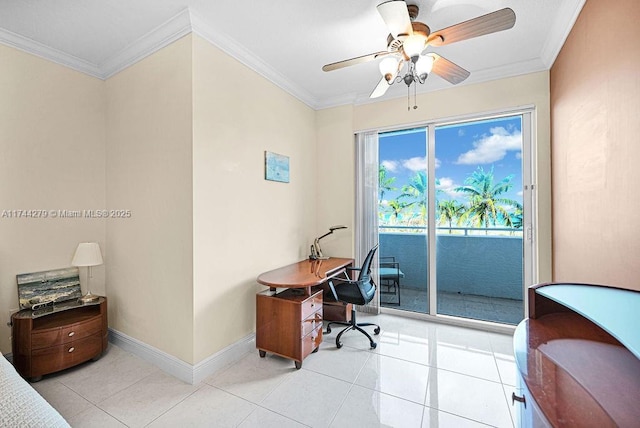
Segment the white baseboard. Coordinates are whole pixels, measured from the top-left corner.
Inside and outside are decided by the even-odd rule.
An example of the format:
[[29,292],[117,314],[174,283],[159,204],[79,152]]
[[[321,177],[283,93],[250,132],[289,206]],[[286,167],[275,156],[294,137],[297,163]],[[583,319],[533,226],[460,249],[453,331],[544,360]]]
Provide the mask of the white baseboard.
[[202,381],[219,370],[238,360],[247,353],[255,350],[255,334],[251,334],[221,350],[195,365],[187,363],[167,353],[109,327],[109,341],[123,349],[155,365],[162,370],[181,380],[190,384],[196,384]]

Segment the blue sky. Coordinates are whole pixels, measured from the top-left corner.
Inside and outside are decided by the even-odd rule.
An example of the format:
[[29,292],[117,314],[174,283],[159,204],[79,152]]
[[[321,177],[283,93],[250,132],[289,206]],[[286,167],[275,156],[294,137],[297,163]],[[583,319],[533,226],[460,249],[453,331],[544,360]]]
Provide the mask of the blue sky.
[[[437,127],[435,152],[436,160],[436,176],[441,184],[437,187],[444,193],[438,193],[438,199],[455,199],[456,195],[453,189],[464,184],[465,178],[479,167],[487,171],[494,167],[494,183],[513,173],[512,190],[503,196],[522,203],[522,182],[521,163],[522,129],[520,116],[508,117]],[[419,128],[409,130],[380,134],[379,143],[379,160],[387,169],[387,175],[397,177],[394,186],[400,188],[419,170],[426,171],[426,128]],[[388,200],[396,197],[402,192],[398,191],[386,193],[384,199]],[[456,198],[462,201],[462,196]]]

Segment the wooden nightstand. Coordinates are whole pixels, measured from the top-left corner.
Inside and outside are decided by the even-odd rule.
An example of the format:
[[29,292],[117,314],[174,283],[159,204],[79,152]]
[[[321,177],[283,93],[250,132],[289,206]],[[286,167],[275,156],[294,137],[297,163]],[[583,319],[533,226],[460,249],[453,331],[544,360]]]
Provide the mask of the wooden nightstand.
[[12,343],[13,363],[17,371],[24,377],[33,382],[41,379],[43,375],[62,370],[92,359],[97,360],[106,349],[108,344],[107,301],[104,296],[95,302],[87,304],[68,302],[39,311],[23,310],[12,315]]

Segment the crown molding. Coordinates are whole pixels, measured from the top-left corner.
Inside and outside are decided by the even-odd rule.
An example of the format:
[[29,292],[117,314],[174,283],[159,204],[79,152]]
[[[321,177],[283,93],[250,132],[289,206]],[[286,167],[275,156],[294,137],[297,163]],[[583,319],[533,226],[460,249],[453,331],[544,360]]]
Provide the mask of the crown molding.
[[240,62],[313,109],[318,109],[319,102],[309,92],[298,86],[291,83],[289,79],[270,66],[256,55],[245,48],[228,36],[215,29],[190,8],[185,8],[177,14],[138,39],[100,64],[94,64],[57,50],[35,41],[2,29],[0,29],[0,42],[18,49],[35,55],[100,79],[105,80],[188,34],[193,32]]
[[[177,14],[138,39],[100,64],[94,64],[6,30],[0,28],[0,43],[7,45],[89,75],[104,80],[112,76],[190,33],[194,33],[223,51],[314,110],[349,104],[370,104],[369,94],[359,94],[351,93],[323,100],[319,100],[303,88],[293,84],[286,77],[227,35],[217,30],[192,9],[186,8]],[[523,62],[475,72],[462,85],[475,83],[550,69],[570,32],[586,0],[576,0],[563,4],[556,20],[547,37],[539,58]],[[448,88],[448,83],[438,80],[418,92],[423,93]]]
[[587,0],[577,0],[572,3],[568,2],[561,5],[558,15],[548,34],[540,56],[547,69],[551,68],[571,31],[586,1]]
[[26,37],[17,34],[0,28],[0,43],[53,62],[97,78],[102,78],[102,74],[100,69],[97,65],[61,51],[50,47]]
[[265,62],[254,53],[250,51],[225,34],[217,30],[206,22],[197,12],[191,10],[191,23],[193,32],[243,64],[313,109],[317,109],[318,101],[309,92],[298,86],[291,83],[290,80]]
[[104,80],[131,66],[146,57],[156,52],[188,34],[192,31],[191,17],[189,9],[185,8],[179,13],[150,31],[122,50],[101,63],[99,67],[103,80]]

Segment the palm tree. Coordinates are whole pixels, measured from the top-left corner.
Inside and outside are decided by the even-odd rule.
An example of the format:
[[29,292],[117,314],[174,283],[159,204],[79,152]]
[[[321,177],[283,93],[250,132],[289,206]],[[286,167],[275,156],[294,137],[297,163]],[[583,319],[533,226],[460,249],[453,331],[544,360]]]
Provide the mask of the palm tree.
[[414,205],[418,207],[419,213],[419,219],[422,225],[426,225],[427,214],[427,201],[426,197],[427,193],[427,179],[425,171],[418,171],[408,184],[402,187],[402,193],[398,198],[410,198],[414,200],[406,205],[406,207]]
[[407,207],[407,204],[401,202],[396,199],[388,201],[387,207],[391,210],[391,218],[395,220],[396,224],[400,213]]
[[379,185],[378,183],[379,191],[379,201],[383,201],[385,192],[392,191],[396,190],[396,188],[392,186],[395,181],[396,177],[387,177],[387,170],[384,165],[380,164],[379,167]]
[[462,216],[465,211],[465,206],[459,202],[455,200],[443,200],[438,202],[439,223],[447,222],[449,226],[449,234],[453,233],[451,229],[453,220]]
[[522,229],[523,227],[523,212],[521,208],[517,208],[514,213],[511,214],[511,218],[512,224],[515,229]]
[[499,223],[499,217],[503,225],[510,227],[514,227],[513,222],[510,214],[506,207],[513,207],[517,210],[522,210],[522,205],[518,202],[511,199],[497,197],[510,190],[513,186],[511,182],[513,175],[507,176],[498,183],[494,185],[493,167],[486,173],[481,166],[477,169],[465,179],[465,185],[456,188],[455,191],[464,193],[468,195],[470,199],[470,206],[463,216],[463,219],[468,219],[473,226],[482,227],[488,229],[490,225],[495,225]]

